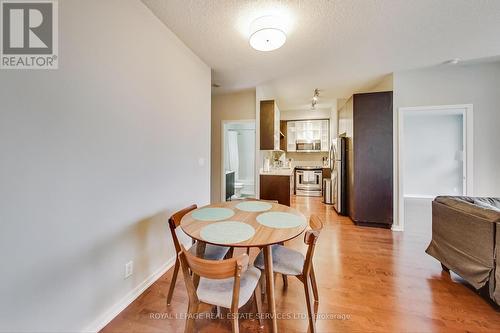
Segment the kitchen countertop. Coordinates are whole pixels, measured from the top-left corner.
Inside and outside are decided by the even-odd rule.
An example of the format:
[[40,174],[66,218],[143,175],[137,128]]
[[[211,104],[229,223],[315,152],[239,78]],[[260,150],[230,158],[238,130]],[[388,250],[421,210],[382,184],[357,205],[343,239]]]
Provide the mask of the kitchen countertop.
[[269,172],[264,172],[263,169],[260,169],[260,175],[266,175],[285,176],[292,176],[293,174],[294,168],[281,168],[275,169],[271,168]]

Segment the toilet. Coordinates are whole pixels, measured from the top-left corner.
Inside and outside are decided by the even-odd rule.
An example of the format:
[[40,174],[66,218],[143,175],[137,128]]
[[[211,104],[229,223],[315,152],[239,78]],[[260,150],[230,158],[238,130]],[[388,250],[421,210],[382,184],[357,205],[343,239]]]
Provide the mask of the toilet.
[[236,198],[240,198],[242,193],[241,193],[244,186],[243,183],[234,182],[234,197]]

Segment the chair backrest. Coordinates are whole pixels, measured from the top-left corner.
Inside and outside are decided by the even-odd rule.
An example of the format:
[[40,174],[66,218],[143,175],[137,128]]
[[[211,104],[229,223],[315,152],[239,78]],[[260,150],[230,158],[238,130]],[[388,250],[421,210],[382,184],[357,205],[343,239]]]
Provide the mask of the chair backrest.
[[312,215],[310,216],[309,225],[312,230],[321,230],[323,227],[323,223],[320,218],[316,215]]
[[223,279],[231,277],[235,277],[238,273],[242,273],[247,270],[249,259],[247,254],[243,254],[237,257],[224,260],[208,260],[200,258],[187,251],[182,244],[181,246],[181,252],[184,256],[191,271],[201,277],[212,279]]
[[185,215],[191,211],[196,209],[198,205],[194,204],[190,206],[179,211],[175,213],[170,217],[168,221],[176,253],[179,253],[181,250],[180,243],[177,237],[177,235],[175,231],[178,226],[179,226],[182,219]]
[[239,301],[240,280],[241,274],[245,272],[248,268],[249,258],[247,254],[243,254],[237,257],[224,260],[207,260],[197,257],[186,250],[182,244],[181,246],[181,251],[179,254],[179,258],[183,272],[185,282],[191,302],[198,302],[195,285],[194,284],[193,279],[189,272],[189,268],[193,273],[193,275],[210,279],[222,279],[234,277],[232,306],[238,308]]
[[319,236],[323,227],[323,223],[319,217],[315,215],[311,215],[309,223],[311,230],[306,231],[304,238],[304,242],[308,247],[303,269],[303,275],[308,276],[311,270],[312,262],[316,243]]

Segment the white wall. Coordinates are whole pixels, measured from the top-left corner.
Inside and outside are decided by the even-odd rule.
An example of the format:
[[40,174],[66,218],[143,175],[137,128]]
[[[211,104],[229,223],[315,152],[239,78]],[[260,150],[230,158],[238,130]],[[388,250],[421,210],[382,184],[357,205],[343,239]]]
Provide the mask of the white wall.
[[337,101],[334,101],[334,102],[330,110],[330,141],[338,136],[338,118]]
[[[394,73],[394,90],[395,134],[397,133],[397,111],[401,107],[467,104],[473,104],[474,138],[474,161],[473,165],[474,185],[473,194],[479,196],[500,196],[500,133],[499,129],[500,121],[500,63],[491,63],[448,66],[442,66],[417,70]],[[399,170],[395,164],[395,198],[398,198],[398,184],[397,179]],[[395,135],[395,161],[397,161],[397,151],[398,143]],[[398,216],[398,212],[396,211],[394,216]],[[397,201],[394,206],[397,210]]]
[[404,197],[404,230],[405,234],[414,235],[424,239],[430,240],[432,236],[432,204],[433,198],[417,197]]
[[[123,301],[154,272],[162,272],[175,257],[167,226],[167,216],[176,210],[191,203],[205,204],[209,202],[210,106],[210,69],[201,61],[138,0],[59,0],[60,68],[54,71],[0,71],[0,247],[2,270],[0,277],[0,331],[78,331],[96,328],[113,315],[112,307]],[[135,262],[135,275],[124,281],[124,264],[131,259]]]
[[392,73],[385,75],[381,80],[372,87],[368,89],[363,89],[362,93],[379,92],[389,91],[393,91],[394,87],[394,80],[393,73]]
[[463,116],[459,114],[438,114],[434,111],[415,111],[405,114],[403,120],[404,134],[403,138],[404,164],[403,174],[404,180],[404,195],[418,196],[463,195],[463,161],[461,157],[463,150]]

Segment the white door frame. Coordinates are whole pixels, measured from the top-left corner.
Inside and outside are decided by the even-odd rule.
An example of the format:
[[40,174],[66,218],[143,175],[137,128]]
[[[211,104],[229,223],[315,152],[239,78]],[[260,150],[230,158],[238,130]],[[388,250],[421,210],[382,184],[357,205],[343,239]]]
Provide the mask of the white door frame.
[[[242,119],[240,120],[221,120],[221,158],[220,162],[221,186],[221,202],[225,202],[226,191],[225,186],[226,188],[225,173],[225,137],[226,125],[234,123],[253,123],[256,127],[256,119]],[[254,186],[256,186],[256,179],[257,175],[254,171]],[[256,155],[255,158],[256,160]]]
[[449,105],[431,106],[409,107],[402,107],[397,110],[398,126],[398,133],[397,150],[398,154],[397,163],[397,171],[398,193],[396,207],[398,208],[397,217],[398,215],[397,223],[393,226],[392,230],[397,231],[404,231],[404,218],[405,214],[404,207],[404,179],[403,175],[404,165],[404,151],[403,147],[404,137],[404,127],[403,125],[404,115],[411,111],[428,112],[438,112],[441,114],[451,113],[456,114],[457,109],[464,110],[459,114],[463,114],[463,140],[464,154],[463,158],[464,164],[464,174],[466,181],[464,185],[464,194],[468,196],[473,196],[473,108],[473,104],[464,104],[460,105]]

